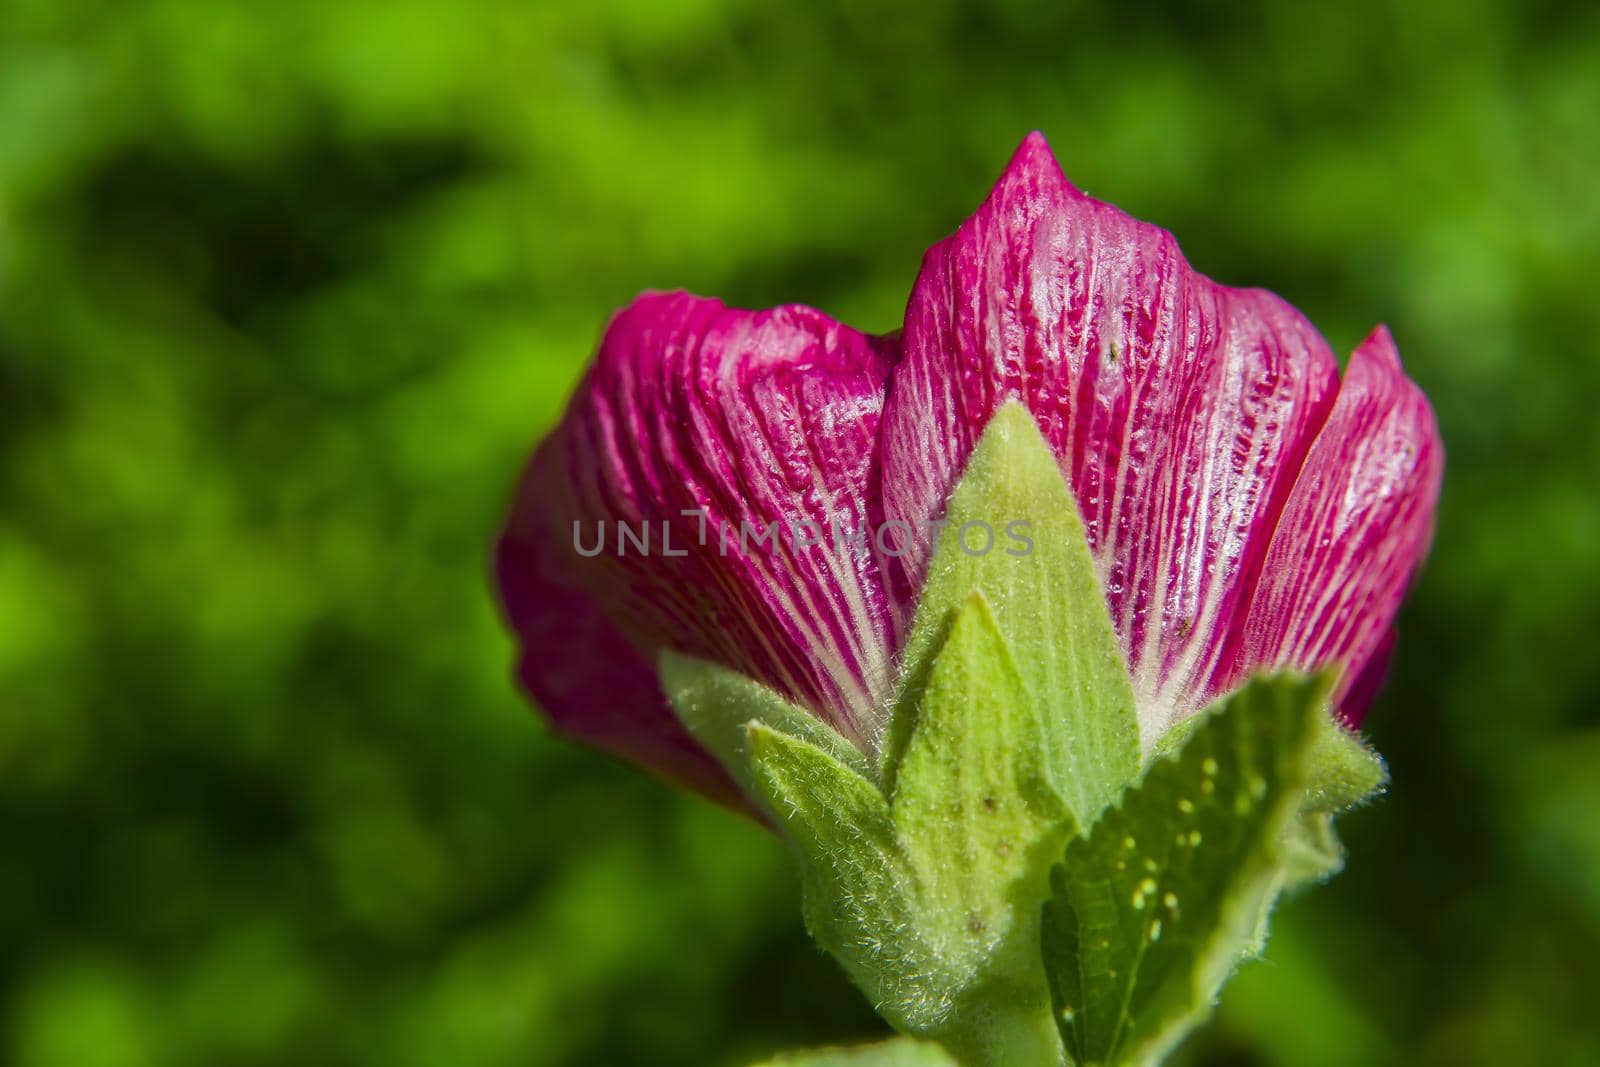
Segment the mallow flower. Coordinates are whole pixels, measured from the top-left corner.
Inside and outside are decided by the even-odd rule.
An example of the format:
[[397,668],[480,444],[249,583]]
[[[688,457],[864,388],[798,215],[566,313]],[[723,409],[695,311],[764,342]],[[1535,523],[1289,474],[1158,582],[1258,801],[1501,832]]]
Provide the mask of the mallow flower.
[[[1131,682],[1143,748],[1262,669],[1332,669],[1334,713],[1358,725],[1386,669],[1399,605],[1429,546],[1444,457],[1429,402],[1403,371],[1392,336],[1380,325],[1353,351],[1343,375],[1326,341],[1298,311],[1269,291],[1225,287],[1191,269],[1171,234],[1080,192],[1065,177],[1042,136],[1029,135],[978,212],[926,254],[898,333],[872,337],[801,305],[750,312],[682,292],[646,293],[615,316],[563,419],[528,462],[496,551],[498,589],[520,645],[519,679],[560,732],[735,804],[734,785],[673,715],[655,668],[664,649],[720,664],[777,690],[871,757],[880,748],[909,630],[948,498],[990,416],[1013,400],[1033,415],[1075,497]],[[973,532],[974,547],[1003,552],[1026,542],[1026,522],[1014,529]]]

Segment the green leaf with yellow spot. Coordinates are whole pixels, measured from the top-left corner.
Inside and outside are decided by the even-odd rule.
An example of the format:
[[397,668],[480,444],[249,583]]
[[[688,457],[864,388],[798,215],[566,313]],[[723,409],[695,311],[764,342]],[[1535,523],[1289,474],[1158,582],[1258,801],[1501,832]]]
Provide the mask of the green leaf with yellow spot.
[[1304,801],[1327,693],[1326,678],[1278,675],[1258,678],[1205,712],[1175,754],[1158,759],[1085,836],[1073,840],[1052,877],[1053,894],[1045,908],[1043,944],[1060,1029],[1068,1051],[1079,1064],[1153,1065],[1210,1012],[1217,991],[1244,955],[1256,948],[1270,904],[1288,881]]

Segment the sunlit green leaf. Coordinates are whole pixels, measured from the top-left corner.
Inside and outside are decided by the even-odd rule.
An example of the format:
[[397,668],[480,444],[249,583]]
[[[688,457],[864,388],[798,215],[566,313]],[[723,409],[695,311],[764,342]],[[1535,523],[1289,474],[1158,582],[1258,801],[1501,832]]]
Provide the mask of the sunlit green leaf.
[[1210,1011],[1217,989],[1259,937],[1264,910],[1285,882],[1284,843],[1300,809],[1326,688],[1324,679],[1276,676],[1257,679],[1206,713],[1175,756],[1158,760],[1086,836],[1073,840],[1052,878],[1054,894],[1046,907],[1044,948],[1063,1039],[1080,1064],[1153,1064]]
[[[906,682],[897,704],[885,758],[885,780],[892,784],[896,763],[905,748],[934,658],[956,614],[975,589],[983,593],[1017,666],[1021,689],[1039,710],[1047,759],[1054,781],[1081,824],[1087,824],[1138,771],[1138,732],[1131,687],[1094,567],[1078,509],[1053,454],[1029,412],[1018,403],[1002,406],[987,426],[950,501],[943,533],[929,572],[906,653]],[[981,555],[971,550],[988,542],[983,529],[993,532],[996,544]]]

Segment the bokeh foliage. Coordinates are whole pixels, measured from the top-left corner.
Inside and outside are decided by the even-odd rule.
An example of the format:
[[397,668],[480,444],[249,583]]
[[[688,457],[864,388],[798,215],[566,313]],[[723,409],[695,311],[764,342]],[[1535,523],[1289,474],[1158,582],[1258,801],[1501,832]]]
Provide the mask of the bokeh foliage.
[[1343,352],[1381,317],[1437,406],[1450,452],[1437,551],[1405,616],[1397,670],[1369,725],[1394,770],[1391,796],[1345,822],[1350,868],[1339,881],[1282,909],[1268,957],[1234,982],[1218,1023],[1186,1053],[1189,1063],[1485,1065],[1600,1063],[1592,994],[1600,987],[1600,356],[1600,20],[1592,5],[1478,0],[1343,4],[691,2],[521,4],[491,0],[0,0],[0,1060],[26,1067],[264,1064],[732,1064],[786,1045],[877,1034],[872,1013],[801,934],[792,875],[778,845],[754,827],[547,736],[509,685],[510,650],[487,592],[486,548],[523,454],[559,410],[607,314],[642,288],[682,286],[754,305],[803,300],[869,329],[895,326],[923,248],[971,211],[1025,130],[1042,128],[1079,184],[1177,232],[1195,265],[1227,281],[1272,287],[1306,310]]

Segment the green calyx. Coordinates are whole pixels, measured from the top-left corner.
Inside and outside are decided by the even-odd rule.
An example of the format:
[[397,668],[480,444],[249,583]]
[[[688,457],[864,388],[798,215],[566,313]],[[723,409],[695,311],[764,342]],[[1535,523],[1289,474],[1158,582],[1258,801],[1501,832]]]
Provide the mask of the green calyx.
[[[880,752],[868,756],[813,716],[760,684],[714,665],[669,654],[661,662],[662,683],[683,721],[786,837],[801,864],[806,925],[898,1031],[939,1043],[958,1063],[975,1065],[1150,1064],[1205,1018],[1218,989],[1239,961],[1259,950],[1272,905],[1285,889],[1330,877],[1343,862],[1332,816],[1383,788],[1383,762],[1328,715],[1326,678],[1259,677],[1164,738],[1142,768],[1132,690],[1072,494],[1030,415],[1014,403],[995,414],[954,493],[906,649],[901,681]],[[1020,521],[1029,552],[970,555],[959,542],[962,527],[979,521],[999,531]]]

